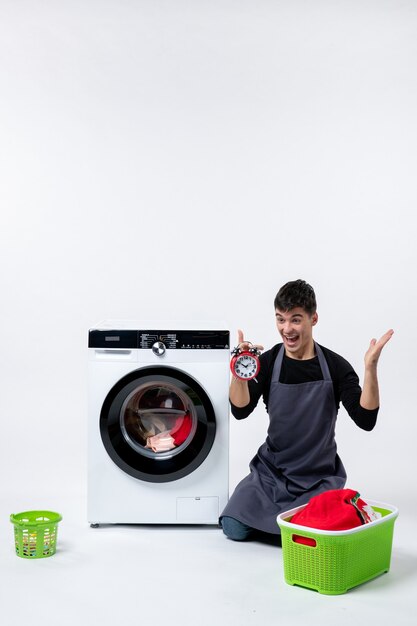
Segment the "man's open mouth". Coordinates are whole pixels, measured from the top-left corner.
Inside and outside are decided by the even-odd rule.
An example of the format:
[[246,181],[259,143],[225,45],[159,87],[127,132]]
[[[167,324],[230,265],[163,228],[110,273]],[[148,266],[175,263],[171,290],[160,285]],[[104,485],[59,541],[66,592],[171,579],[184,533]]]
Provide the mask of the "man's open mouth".
[[284,337],[288,345],[295,345],[297,342],[299,338],[299,337],[298,333],[297,335],[284,335]]

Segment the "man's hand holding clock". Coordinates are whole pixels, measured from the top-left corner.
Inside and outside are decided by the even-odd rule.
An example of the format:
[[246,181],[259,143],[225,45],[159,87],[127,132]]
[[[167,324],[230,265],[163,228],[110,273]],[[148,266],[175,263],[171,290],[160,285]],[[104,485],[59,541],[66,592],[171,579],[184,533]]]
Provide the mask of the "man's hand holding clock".
[[259,359],[260,351],[264,347],[244,340],[243,331],[238,329],[238,345],[232,352],[232,357],[230,366],[234,378],[246,382],[251,379],[255,380],[260,368]]

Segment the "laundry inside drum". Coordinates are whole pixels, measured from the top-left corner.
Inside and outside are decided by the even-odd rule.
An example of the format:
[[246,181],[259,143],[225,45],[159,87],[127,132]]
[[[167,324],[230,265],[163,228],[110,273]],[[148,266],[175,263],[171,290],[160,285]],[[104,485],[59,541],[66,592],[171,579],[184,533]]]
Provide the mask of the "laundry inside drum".
[[127,442],[136,450],[145,456],[157,458],[166,458],[177,454],[189,444],[195,434],[197,423],[196,411],[192,399],[174,384],[155,382],[138,386],[128,397],[122,407],[120,419],[122,432]]

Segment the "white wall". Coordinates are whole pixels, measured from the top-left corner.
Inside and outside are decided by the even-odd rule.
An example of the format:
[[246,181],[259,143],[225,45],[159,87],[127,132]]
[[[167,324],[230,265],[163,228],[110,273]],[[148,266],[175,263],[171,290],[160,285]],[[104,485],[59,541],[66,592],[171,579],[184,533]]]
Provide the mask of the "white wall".
[[[314,285],[320,306],[316,340],[345,356],[362,376],[363,355],[371,338],[392,327],[397,331],[380,360],[382,406],[378,426],[371,434],[359,431],[341,410],[338,429],[339,448],[349,474],[349,484],[370,497],[398,504],[414,487],[416,305],[415,246],[417,111],[417,4],[412,0],[95,0],[0,0],[1,377],[0,476],[11,510],[25,505],[33,493],[78,493],[84,489],[87,331],[94,322],[107,317],[226,319],[234,335],[241,326],[249,339],[270,346],[277,341],[272,301],[279,286],[300,276]],[[266,416],[261,406],[245,423],[232,422],[231,486],[246,473],[249,460],[265,436]]]

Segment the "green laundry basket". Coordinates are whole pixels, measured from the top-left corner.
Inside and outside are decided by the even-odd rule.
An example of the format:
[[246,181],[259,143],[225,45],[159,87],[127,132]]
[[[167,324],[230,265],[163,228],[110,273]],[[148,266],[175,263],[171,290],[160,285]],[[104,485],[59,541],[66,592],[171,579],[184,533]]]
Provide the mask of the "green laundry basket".
[[10,514],[10,520],[14,526],[15,547],[17,556],[32,559],[49,557],[56,553],[56,548],[58,524],[62,519],[61,515],[54,512],[42,510],[36,511],[28,511],[16,514]]
[[[391,557],[394,523],[398,515],[398,509],[392,506],[367,500],[374,510],[381,514],[381,518],[364,525],[343,531],[320,530],[291,523],[292,516],[306,505],[291,510],[278,515],[277,520],[281,530],[285,582],[289,584],[309,588],[328,595],[342,594],[354,587],[372,579],[381,574],[389,571]],[[310,545],[298,541],[299,537],[308,538]]]

